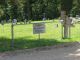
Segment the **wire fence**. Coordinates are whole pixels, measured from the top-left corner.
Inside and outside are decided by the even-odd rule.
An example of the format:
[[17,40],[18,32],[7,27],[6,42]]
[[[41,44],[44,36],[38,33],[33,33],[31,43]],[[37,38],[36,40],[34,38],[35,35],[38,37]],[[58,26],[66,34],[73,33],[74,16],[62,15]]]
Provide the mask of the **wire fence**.
[[[45,31],[45,33],[40,34],[40,41],[39,38],[39,34],[33,34],[33,24],[26,24],[20,25],[22,24],[18,25],[17,24],[12,27],[14,27],[13,30],[14,38],[13,36],[14,41],[13,42],[14,46],[13,47],[18,48],[30,48],[31,46],[34,47],[38,45],[38,46],[42,45],[46,45],[46,43],[49,44],[55,44],[53,43],[56,39],[56,41],[59,40],[57,41],[62,40],[62,28],[61,23],[57,22],[51,22],[49,23],[45,23],[45,28],[46,26]],[[5,49],[5,48],[9,50],[10,48],[11,47],[13,46],[11,45],[12,43],[12,33],[11,26],[12,24],[11,23],[9,24],[0,25],[1,29],[0,27],[0,47],[2,50],[2,47],[4,51]],[[79,28],[80,24],[78,23],[74,24],[71,28],[71,39],[75,40],[74,39],[80,40],[80,26]]]

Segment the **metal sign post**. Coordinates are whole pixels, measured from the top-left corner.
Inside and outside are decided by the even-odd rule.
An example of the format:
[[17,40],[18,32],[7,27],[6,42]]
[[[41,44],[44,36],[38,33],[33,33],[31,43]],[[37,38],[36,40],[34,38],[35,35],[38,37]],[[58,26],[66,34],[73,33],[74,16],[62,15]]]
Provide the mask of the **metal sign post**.
[[14,48],[14,26],[12,21],[11,30],[12,38],[11,43],[11,47]]
[[11,27],[11,31],[12,37],[11,43],[11,47],[14,48],[14,25],[16,25],[17,21],[16,19],[13,19]]
[[2,32],[4,32],[4,21],[1,21],[2,28]]

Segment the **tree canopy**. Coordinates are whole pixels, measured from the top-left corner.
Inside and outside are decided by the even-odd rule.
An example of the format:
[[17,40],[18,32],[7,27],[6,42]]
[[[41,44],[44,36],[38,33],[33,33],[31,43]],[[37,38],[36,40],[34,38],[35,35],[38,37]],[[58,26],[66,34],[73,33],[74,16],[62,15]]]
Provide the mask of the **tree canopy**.
[[19,20],[23,20],[22,21],[25,19],[30,20],[41,20],[43,17],[45,12],[45,15],[46,19],[51,19],[58,18],[60,15],[61,8],[62,10],[66,10],[68,13],[74,15],[72,16],[76,16],[76,14],[80,14],[80,7],[79,3],[80,5],[80,0],[0,0],[0,14],[1,12],[0,17],[0,21],[3,15],[3,18],[5,14],[5,16],[4,20],[6,20],[7,16],[9,18],[10,16],[11,19],[15,18]]

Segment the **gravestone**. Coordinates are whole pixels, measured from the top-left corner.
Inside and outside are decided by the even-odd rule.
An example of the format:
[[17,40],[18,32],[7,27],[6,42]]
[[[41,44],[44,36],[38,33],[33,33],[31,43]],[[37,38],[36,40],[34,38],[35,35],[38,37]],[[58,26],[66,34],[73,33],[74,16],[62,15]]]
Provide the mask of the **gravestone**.
[[17,24],[17,19],[13,19],[12,23],[13,25]]

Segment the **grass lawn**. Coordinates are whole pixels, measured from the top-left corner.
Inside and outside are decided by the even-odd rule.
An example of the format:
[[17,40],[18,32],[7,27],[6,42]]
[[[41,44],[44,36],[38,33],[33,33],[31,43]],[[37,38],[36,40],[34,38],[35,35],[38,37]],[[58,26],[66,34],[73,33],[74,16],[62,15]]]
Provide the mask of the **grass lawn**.
[[[61,31],[61,24],[57,21],[45,21],[48,22],[52,22],[50,23],[46,23],[46,32],[42,34],[41,33],[41,38],[39,41],[38,34],[33,34],[33,24],[19,25],[15,25],[14,28],[14,43],[15,47],[14,45],[14,50],[19,49],[36,48],[35,47],[49,46],[57,44],[59,44],[67,42],[75,42],[80,40],[80,24],[75,24],[75,27],[71,27],[71,38],[69,39],[62,39],[61,36],[62,38]],[[12,50],[10,46],[11,46],[11,24],[5,24],[4,26],[0,25],[0,52],[5,51]],[[56,27],[56,24],[58,24],[58,27]]]

